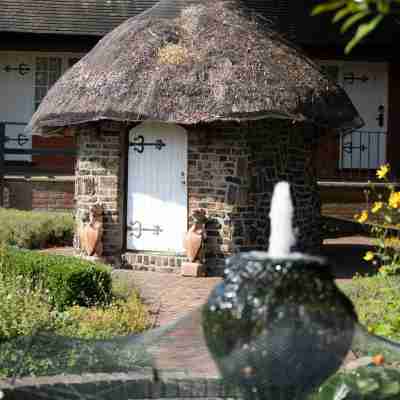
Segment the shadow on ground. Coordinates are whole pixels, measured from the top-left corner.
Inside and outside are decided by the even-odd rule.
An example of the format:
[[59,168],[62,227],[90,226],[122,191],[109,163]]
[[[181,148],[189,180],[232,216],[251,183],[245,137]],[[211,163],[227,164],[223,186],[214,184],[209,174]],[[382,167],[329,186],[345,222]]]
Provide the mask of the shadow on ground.
[[373,250],[372,239],[365,236],[346,236],[333,239],[325,239],[321,254],[328,259],[331,265],[332,271],[336,279],[350,279],[357,274],[364,275],[372,275],[377,273],[377,267],[368,262],[364,261],[363,257],[367,251]]

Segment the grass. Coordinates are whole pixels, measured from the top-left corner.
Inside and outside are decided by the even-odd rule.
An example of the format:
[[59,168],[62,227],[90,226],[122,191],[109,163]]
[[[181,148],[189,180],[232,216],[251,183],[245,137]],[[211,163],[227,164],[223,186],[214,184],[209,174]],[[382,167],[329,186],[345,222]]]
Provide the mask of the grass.
[[385,276],[378,274],[379,275],[368,277],[362,277],[358,276],[352,279],[351,282],[341,284],[340,287],[350,298],[354,304],[361,323],[372,333],[395,340],[400,341],[400,276]]

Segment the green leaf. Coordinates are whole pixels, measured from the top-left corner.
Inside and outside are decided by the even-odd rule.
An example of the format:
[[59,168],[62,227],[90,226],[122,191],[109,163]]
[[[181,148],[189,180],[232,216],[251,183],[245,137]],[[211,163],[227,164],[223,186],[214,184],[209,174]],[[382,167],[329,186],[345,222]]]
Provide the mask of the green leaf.
[[393,222],[392,217],[391,219],[390,215],[385,215],[384,218],[385,221],[389,223],[389,224]]
[[349,14],[351,14],[353,11],[354,10],[350,7],[345,7],[347,8],[342,8],[342,9],[336,12],[332,20],[333,23],[335,23],[339,21]]
[[332,1],[320,4],[315,6],[312,10],[311,15],[314,16],[323,13],[335,10],[345,5],[346,4],[346,0],[340,0],[336,1]]
[[383,15],[379,15],[375,17],[370,21],[359,26],[356,33],[351,41],[346,45],[345,52],[347,54],[366,36],[372,32],[382,20],[384,16]]
[[370,11],[361,11],[363,12],[359,12],[348,18],[343,24],[340,30],[341,30],[342,33],[346,32],[347,30],[357,22],[365,17],[371,13]]
[[379,13],[387,15],[390,11],[390,3],[386,0],[377,0],[376,5],[377,3],[377,9]]

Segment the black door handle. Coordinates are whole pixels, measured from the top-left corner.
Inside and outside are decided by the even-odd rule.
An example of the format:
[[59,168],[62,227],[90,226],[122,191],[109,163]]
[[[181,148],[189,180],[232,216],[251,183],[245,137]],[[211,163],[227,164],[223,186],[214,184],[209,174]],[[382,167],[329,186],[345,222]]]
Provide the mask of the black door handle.
[[378,108],[378,115],[376,119],[378,121],[378,125],[379,127],[383,127],[384,125],[384,115],[385,107],[382,105],[381,104]]

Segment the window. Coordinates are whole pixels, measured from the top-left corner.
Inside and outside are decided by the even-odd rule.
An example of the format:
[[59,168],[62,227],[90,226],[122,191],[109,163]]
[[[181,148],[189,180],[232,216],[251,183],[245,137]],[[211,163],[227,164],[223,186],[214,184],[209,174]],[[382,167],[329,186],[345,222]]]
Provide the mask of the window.
[[35,92],[34,105],[36,110],[50,88],[59,78],[62,72],[62,57],[37,57],[36,60],[35,87]]
[[61,76],[65,71],[79,60],[79,57],[48,56],[36,57],[35,66],[35,86],[34,109],[36,110],[45,96],[47,92],[51,87]]

